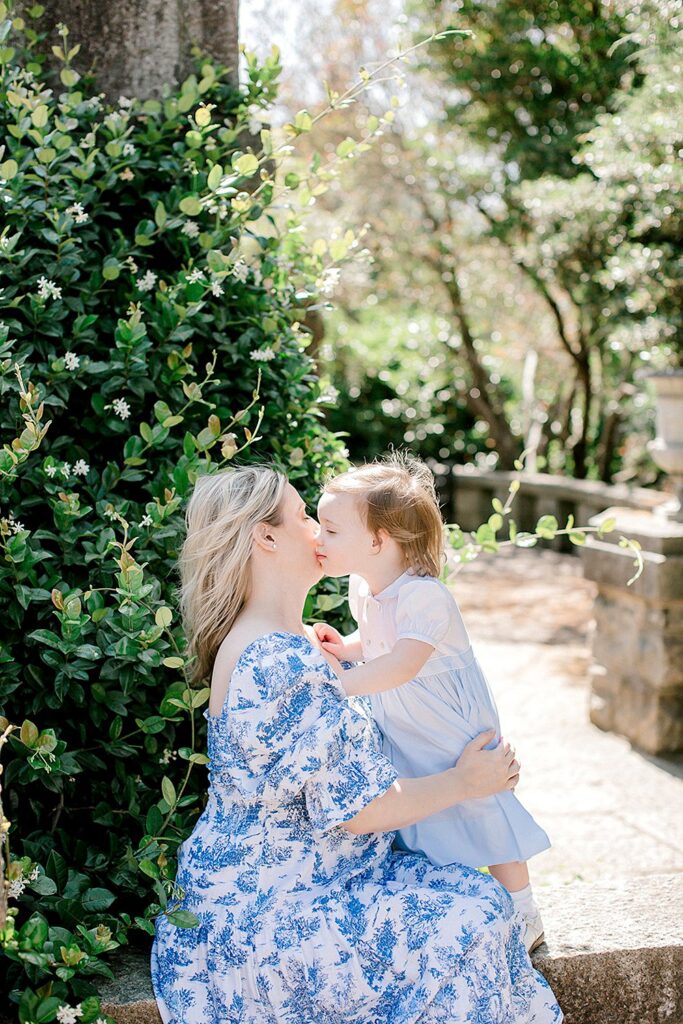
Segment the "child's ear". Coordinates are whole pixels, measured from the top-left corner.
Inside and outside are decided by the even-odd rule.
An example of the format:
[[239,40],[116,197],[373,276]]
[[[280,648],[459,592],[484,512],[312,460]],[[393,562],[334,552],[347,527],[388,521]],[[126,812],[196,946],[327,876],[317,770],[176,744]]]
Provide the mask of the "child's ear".
[[388,533],[383,529],[379,529],[374,535],[372,545],[375,553],[379,553],[389,537]]

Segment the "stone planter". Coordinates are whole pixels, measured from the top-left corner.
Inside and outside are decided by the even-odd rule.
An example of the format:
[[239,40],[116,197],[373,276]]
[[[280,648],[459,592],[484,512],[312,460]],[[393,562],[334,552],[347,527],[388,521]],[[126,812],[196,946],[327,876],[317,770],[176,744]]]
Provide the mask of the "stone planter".
[[671,478],[674,495],[672,501],[667,503],[661,510],[668,518],[681,522],[683,518],[683,369],[647,375],[655,388],[657,399],[657,436],[649,446],[653,459]]

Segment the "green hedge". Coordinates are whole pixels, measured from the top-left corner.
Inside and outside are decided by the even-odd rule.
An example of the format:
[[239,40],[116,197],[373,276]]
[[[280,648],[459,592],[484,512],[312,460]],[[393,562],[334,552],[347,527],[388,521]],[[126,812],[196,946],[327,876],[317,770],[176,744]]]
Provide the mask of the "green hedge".
[[[0,382],[3,449],[0,453],[0,612],[4,626],[0,657],[0,734],[14,724],[4,747],[3,809],[11,824],[5,854],[10,893],[0,983],[23,1021],[50,1022],[79,1002],[82,1024],[102,1018],[97,992],[98,978],[110,972],[102,955],[127,942],[149,943],[154,916],[172,906],[175,851],[201,812],[206,788],[205,721],[199,712],[209,690],[188,690],[183,677],[184,644],[173,602],[176,560],[183,533],[183,504],[198,474],[220,468],[234,459],[275,461],[311,499],[325,470],[346,465],[339,440],[322,426],[322,388],[306,351],[305,317],[324,269],[320,253],[309,250],[293,214],[280,208],[267,131],[254,135],[275,97],[279,64],[276,52],[260,66],[249,55],[246,82],[239,90],[229,84],[225,69],[198,57],[197,72],[161,100],[107,102],[70,66],[75,54],[63,29],[59,73],[49,72],[39,58],[41,34],[0,6],[0,117],[5,144],[0,159],[0,198],[6,216],[0,237]],[[330,589],[319,606],[327,610],[341,600]]]

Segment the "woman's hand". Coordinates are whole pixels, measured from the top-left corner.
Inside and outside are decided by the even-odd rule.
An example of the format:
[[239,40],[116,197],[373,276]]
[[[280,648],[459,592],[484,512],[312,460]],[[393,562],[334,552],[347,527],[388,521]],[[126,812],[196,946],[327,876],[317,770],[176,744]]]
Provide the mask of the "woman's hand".
[[333,655],[337,663],[344,658],[345,653],[344,640],[340,633],[335,629],[327,624],[318,622],[313,624],[313,628],[323,650]]
[[483,748],[496,736],[495,729],[481,734],[468,743],[452,771],[456,774],[466,794],[466,799],[475,799],[487,797],[507,789],[514,789],[519,780],[520,765],[515,758],[515,750],[501,739],[497,747],[489,750]]

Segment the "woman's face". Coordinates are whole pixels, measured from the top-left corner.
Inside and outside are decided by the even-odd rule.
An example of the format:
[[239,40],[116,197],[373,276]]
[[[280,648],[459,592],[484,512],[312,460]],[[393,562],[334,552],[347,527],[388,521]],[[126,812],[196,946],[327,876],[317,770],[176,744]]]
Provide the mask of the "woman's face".
[[281,508],[281,523],[277,526],[269,528],[272,532],[276,545],[275,553],[284,578],[304,578],[312,586],[322,578],[323,572],[317,554],[317,542],[319,534],[319,527],[317,521],[309,515],[305,503],[294,487],[288,483],[285,488]]

